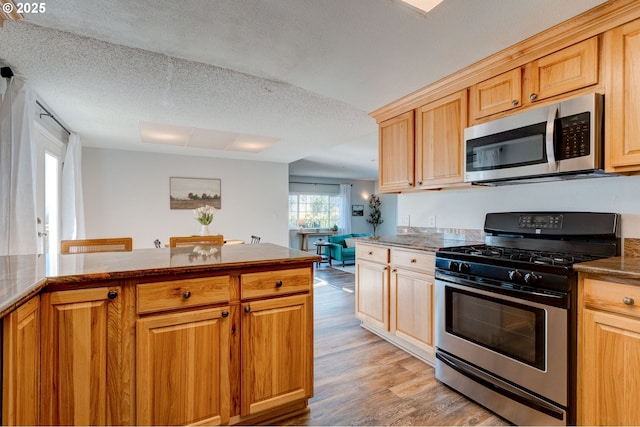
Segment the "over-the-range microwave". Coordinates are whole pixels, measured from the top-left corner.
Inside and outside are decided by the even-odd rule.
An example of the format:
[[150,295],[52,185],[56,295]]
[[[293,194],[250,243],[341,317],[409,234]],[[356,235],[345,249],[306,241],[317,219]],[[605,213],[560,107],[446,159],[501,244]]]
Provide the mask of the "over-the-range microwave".
[[465,143],[465,159],[464,180],[475,184],[494,185],[528,182],[542,182],[551,180],[579,178],[591,176],[609,176],[603,172],[603,95],[594,93],[573,98],[557,103],[519,113],[503,118],[466,128],[464,133]]

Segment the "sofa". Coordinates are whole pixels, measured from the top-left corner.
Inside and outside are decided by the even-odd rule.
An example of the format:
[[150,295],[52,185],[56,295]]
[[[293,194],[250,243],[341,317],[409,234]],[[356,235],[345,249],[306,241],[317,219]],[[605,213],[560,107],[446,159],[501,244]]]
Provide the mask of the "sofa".
[[333,260],[342,262],[343,267],[347,261],[355,261],[355,241],[350,240],[354,238],[367,237],[372,236],[372,233],[352,233],[354,234],[332,235],[328,237],[329,246],[326,246],[325,253],[331,266]]

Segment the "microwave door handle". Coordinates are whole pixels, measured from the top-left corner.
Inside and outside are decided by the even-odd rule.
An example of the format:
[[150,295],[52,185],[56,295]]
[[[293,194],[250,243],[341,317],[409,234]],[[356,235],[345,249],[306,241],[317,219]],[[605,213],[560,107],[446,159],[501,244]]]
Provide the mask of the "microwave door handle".
[[554,123],[558,112],[559,106],[557,103],[549,107],[549,111],[547,119],[546,130],[546,150],[549,168],[551,172],[556,172],[558,168],[555,156],[554,131]]

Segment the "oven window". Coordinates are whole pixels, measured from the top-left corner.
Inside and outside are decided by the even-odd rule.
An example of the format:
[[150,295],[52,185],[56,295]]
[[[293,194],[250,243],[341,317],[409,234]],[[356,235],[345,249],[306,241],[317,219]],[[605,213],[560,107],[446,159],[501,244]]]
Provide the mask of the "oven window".
[[498,169],[537,164],[547,162],[545,147],[546,122],[536,124],[470,140],[466,141],[467,171],[477,171]]
[[445,287],[445,298],[446,328],[447,332],[542,370],[545,370],[545,329],[546,315],[543,309],[484,296],[453,288]]

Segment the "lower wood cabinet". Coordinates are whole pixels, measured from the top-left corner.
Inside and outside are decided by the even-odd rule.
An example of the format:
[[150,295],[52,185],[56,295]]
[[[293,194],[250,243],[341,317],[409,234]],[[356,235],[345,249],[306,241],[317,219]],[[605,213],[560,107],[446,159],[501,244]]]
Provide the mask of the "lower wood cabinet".
[[581,281],[582,301],[581,306],[580,337],[578,343],[578,425],[640,425],[640,420],[640,364],[640,281],[636,281],[632,284],[617,283],[597,278],[588,277]]
[[121,372],[123,368],[121,354],[122,332],[120,286],[105,286],[95,288],[42,293],[41,301],[42,318],[41,327],[41,423],[45,425],[107,425],[130,424],[134,420],[123,420],[121,406],[124,395],[121,391]]
[[229,389],[229,306],[176,313],[154,315],[136,320],[136,363],[137,425],[182,425],[199,424],[216,425],[228,423],[230,402]]
[[241,334],[242,352],[242,382],[241,415],[248,416],[302,399],[310,398],[313,393],[313,313],[311,296],[307,294],[247,302],[242,304],[242,329]]
[[3,323],[3,361],[2,370],[3,378],[2,401],[2,425],[39,425],[40,401],[40,297],[36,296],[4,318]]
[[356,316],[361,320],[363,326],[398,346],[429,363],[434,363],[433,336],[433,295],[435,259],[432,252],[358,243],[356,255]]

